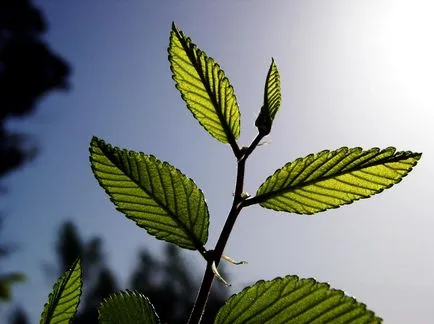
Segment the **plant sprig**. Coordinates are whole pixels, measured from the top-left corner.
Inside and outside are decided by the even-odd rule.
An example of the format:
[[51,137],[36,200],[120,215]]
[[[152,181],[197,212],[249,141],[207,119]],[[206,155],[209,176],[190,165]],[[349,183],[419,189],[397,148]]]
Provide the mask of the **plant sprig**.
[[[276,63],[273,58],[266,77],[264,91],[264,100],[255,123],[259,132],[248,147],[240,147],[237,142],[240,134],[240,113],[234,90],[221,67],[194,44],[192,40],[172,24],[168,52],[168,57],[175,85],[193,116],[211,136],[223,143],[230,145],[236,159],[237,169],[233,201],[230,211],[214,248],[210,250],[206,249],[209,227],[209,213],[204,195],[194,182],[173,166],[151,155],[117,148],[96,137],[92,139],[90,147],[90,159],[92,170],[101,187],[105,190],[118,210],[157,239],[164,240],[185,249],[196,250],[203,256],[207,264],[200,289],[189,319],[190,324],[200,323],[211,289],[214,278],[219,276],[217,268],[222,258],[229,260],[223,253],[238,216],[243,208],[257,204],[265,208],[291,213],[304,214],[314,214],[355,202],[379,193],[399,182],[411,171],[422,155],[408,151],[397,151],[392,146],[385,149],[374,148],[367,150],[343,147],[336,150],[327,150],[288,162],[265,180],[252,198],[246,195],[243,188],[247,161],[261,141],[271,132],[273,123],[281,104],[280,76]],[[309,323],[349,322],[356,323],[379,323],[383,321],[363,304],[324,283],[289,275],[269,281],[261,280],[228,299],[217,315],[214,323],[256,323],[260,322]],[[141,294],[126,291],[117,293],[105,300],[100,308],[100,322],[105,323],[160,322],[151,301]],[[63,301],[66,290],[74,287],[81,292],[79,263],[75,263],[70,271],[58,280],[43,314],[44,323],[55,323],[51,321],[61,309],[56,301]],[[69,304],[67,322],[78,305],[79,294],[73,294],[75,303]]]

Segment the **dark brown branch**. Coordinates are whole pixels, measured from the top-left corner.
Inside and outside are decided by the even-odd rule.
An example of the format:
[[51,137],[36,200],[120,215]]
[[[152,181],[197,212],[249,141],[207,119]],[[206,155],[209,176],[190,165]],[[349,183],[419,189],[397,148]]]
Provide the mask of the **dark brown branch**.
[[188,323],[191,324],[195,324],[200,323],[203,314],[205,310],[206,304],[210,293],[213,280],[215,275],[212,269],[213,261],[217,267],[218,266],[228,240],[240,211],[243,207],[242,203],[244,199],[242,196],[243,191],[244,179],[246,160],[259,143],[263,136],[259,133],[248,148],[241,149],[241,157],[238,157],[234,150],[234,152],[238,160],[237,163],[237,175],[233,203],[229,214],[213,252],[207,260],[207,265],[200,289]]

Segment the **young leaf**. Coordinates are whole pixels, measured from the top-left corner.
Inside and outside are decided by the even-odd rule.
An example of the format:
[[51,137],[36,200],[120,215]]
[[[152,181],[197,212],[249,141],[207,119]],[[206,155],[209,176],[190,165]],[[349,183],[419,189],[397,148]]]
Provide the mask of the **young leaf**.
[[281,101],[280,76],[276,65],[273,58],[269,69],[265,85],[264,94],[264,103],[262,107],[259,115],[255,122],[259,132],[264,136],[270,133],[273,121],[277,112],[280,107]]
[[304,158],[300,158],[278,170],[263,183],[258,190],[256,196],[245,201],[245,206],[258,203],[263,207],[281,211],[291,212],[301,214],[312,214],[353,202],[359,199],[367,198],[388,188],[401,181],[412,169],[421,157],[421,153],[405,152],[397,152],[391,147],[382,150],[375,148],[365,151],[360,148],[351,148],[343,147],[334,151],[325,150],[317,154],[311,154]]
[[111,295],[100,304],[99,311],[99,324],[129,324],[144,323],[155,324],[160,323],[159,317],[156,313],[154,308],[149,299],[140,293],[128,291],[118,292]]
[[215,138],[224,143],[228,143],[234,148],[238,148],[236,141],[240,133],[240,114],[239,109],[234,91],[223,71],[217,63],[210,57],[209,57],[194,44],[191,39],[187,37],[172,23],[172,29],[170,35],[170,44],[168,49],[170,66],[176,86],[187,106],[193,115],[206,130]]
[[138,152],[123,150],[112,146],[93,136],[90,146],[90,159],[93,172],[99,183],[106,191],[117,208],[129,218],[156,238],[170,242],[187,249],[203,251],[208,236],[209,214],[203,193],[194,182],[168,163],[160,161],[156,157]]
[[357,324],[368,323],[382,323],[381,318],[375,316],[373,312],[366,309],[366,305],[358,302],[353,298],[345,295],[343,291],[332,289],[325,283],[320,283],[312,279],[301,279],[296,276],[288,276],[268,281],[259,281],[252,286],[245,289],[239,293],[230,297],[219,311],[215,320],[215,324],[258,323],[292,323],[296,324],[309,323],[353,323]]
[[82,271],[80,261],[78,258],[72,266],[70,270],[65,273],[58,279],[53,287],[53,289],[48,298],[48,302],[44,306],[40,322],[41,324],[70,323],[77,310],[80,299],[82,283]]

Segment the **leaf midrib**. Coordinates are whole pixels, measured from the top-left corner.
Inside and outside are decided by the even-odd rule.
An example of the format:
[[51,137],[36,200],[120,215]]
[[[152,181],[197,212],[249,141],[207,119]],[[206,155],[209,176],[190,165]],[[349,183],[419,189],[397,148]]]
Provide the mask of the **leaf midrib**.
[[[47,312],[46,321],[45,319],[44,323],[50,323],[50,320],[53,318],[56,308],[59,304],[62,292],[63,292],[73,274],[79,260],[77,259],[73,264],[69,271],[68,271],[66,276],[62,280],[61,284],[53,296],[53,300],[55,300],[55,303],[51,306],[53,307],[48,307]],[[48,302],[50,304],[51,304],[49,300]]]
[[[215,98],[212,94],[212,91],[203,73],[202,67],[200,65],[198,66],[194,55],[194,51],[189,47],[185,38],[180,33],[178,29],[173,25],[176,36],[181,44],[187,55],[191,63],[197,72],[204,88],[205,88],[214,108],[215,111],[220,121],[220,123],[225,133],[227,139],[231,146],[237,146],[236,141],[234,136],[228,124],[225,119],[223,114],[219,108],[220,108]],[[201,54],[206,56],[204,52],[200,51],[197,47],[198,55],[197,54],[199,62]],[[219,92],[220,88],[221,81],[217,76],[219,83]],[[194,45],[190,39],[190,44]],[[212,73],[213,78],[215,73]],[[207,64],[206,58],[204,59]],[[213,69],[215,63],[213,63]],[[226,94],[225,97],[226,100]]]
[[[97,147],[104,153],[103,156],[107,158],[119,171],[142,190],[153,200],[158,204],[158,206],[168,213],[171,218],[184,230],[190,238],[193,238],[192,241],[195,248],[200,251],[204,247],[200,240],[196,238],[195,234],[188,229],[176,216],[173,212],[169,209],[158,199],[153,195],[148,192],[141,184],[141,183],[131,178],[132,177],[122,169],[118,167],[116,161],[110,158],[109,152],[105,151],[105,147],[101,147],[98,145]],[[145,163],[148,173],[149,173],[148,167],[147,163]],[[161,175],[158,171],[160,182],[161,180]],[[120,149],[119,152],[121,154],[123,153]],[[153,186],[152,181],[150,186]],[[162,185],[163,189],[165,187]]]
[[[266,80],[266,82],[264,94],[264,102],[266,103],[271,121],[273,121],[275,116],[273,116],[273,111],[277,109],[274,106],[271,110],[270,104],[275,102],[274,98],[280,94],[280,76],[277,70],[277,67],[275,66],[274,59],[272,59],[272,64],[269,70]],[[270,81],[272,81],[273,85],[272,85],[274,93],[270,96],[269,90],[270,86]],[[274,71],[273,67],[276,67],[276,70]]]
[[[289,192],[294,191],[301,188],[309,186],[318,182],[326,181],[337,177],[371,167],[382,165],[386,163],[390,163],[399,162],[403,160],[403,156],[397,156],[395,152],[395,156],[389,160],[387,157],[370,163],[360,165],[348,171],[343,172],[339,171],[334,174],[300,183],[296,185],[291,186],[291,185],[266,193],[258,195],[252,198],[245,201],[245,206],[264,202],[276,196],[282,195]],[[405,157],[404,161],[411,158],[416,158],[420,157],[420,153],[412,153]],[[382,152],[380,151],[378,154]]]

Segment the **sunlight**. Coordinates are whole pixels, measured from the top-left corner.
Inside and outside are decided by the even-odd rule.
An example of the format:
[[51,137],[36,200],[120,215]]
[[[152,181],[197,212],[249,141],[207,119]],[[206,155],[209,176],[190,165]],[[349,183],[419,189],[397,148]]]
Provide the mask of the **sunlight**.
[[[434,2],[430,1],[417,1],[409,6],[407,1],[394,1],[383,7],[383,12],[377,17],[380,19],[377,32],[375,38],[379,51],[378,55],[382,58],[387,68],[388,72],[387,78],[396,82],[396,86],[401,90],[405,92],[404,95],[410,100],[420,105],[425,105],[434,88],[434,63],[433,59],[434,55],[434,48],[433,39],[434,23],[432,19],[432,13],[434,9]],[[430,117],[434,117],[432,109],[424,113],[429,113]]]

